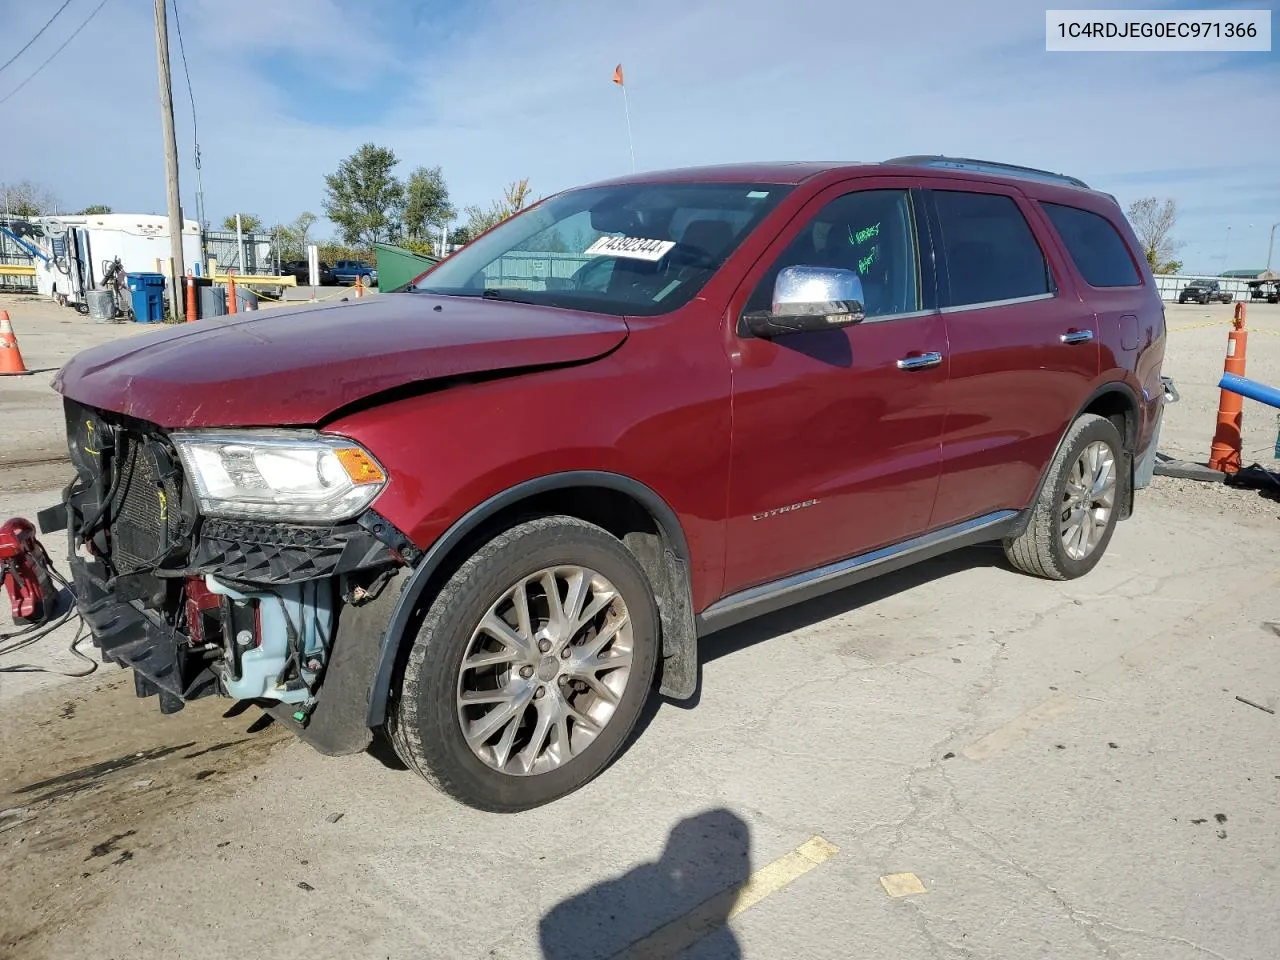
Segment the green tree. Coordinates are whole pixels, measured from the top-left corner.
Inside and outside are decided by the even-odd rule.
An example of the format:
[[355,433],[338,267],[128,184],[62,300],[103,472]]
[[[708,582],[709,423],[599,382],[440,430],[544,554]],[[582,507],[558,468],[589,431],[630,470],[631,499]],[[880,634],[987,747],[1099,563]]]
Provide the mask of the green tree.
[[0,215],[10,215],[16,217],[32,217],[56,212],[58,205],[57,198],[46,188],[27,179],[11,184],[0,184]]
[[449,200],[448,190],[440,166],[429,168],[420,166],[411,172],[405,184],[405,195],[403,213],[403,228],[405,236],[412,240],[423,240],[436,234],[440,227],[449,223],[455,218],[456,212]]
[[1174,260],[1174,256],[1184,244],[1172,236],[1177,219],[1176,202],[1172,199],[1166,199],[1162,202],[1154,197],[1146,197],[1134,202],[1129,206],[1127,214],[1130,224],[1143,247],[1145,257],[1154,272],[1162,272],[1163,268],[1174,263],[1180,268],[1182,263]]
[[343,160],[335,173],[325,176],[326,190],[324,212],[339,228],[346,243],[369,248],[374,242],[389,240],[397,236],[400,230],[399,219],[404,207],[405,187],[392,173],[399,160],[392,150],[367,142],[350,156]]
[[85,216],[102,215],[112,214],[113,210],[111,206],[100,204],[93,204],[79,211],[79,215]]
[[369,249],[354,246],[334,240],[326,240],[318,243],[318,259],[331,264],[337,260],[352,259],[368,259],[370,255]]
[[[261,218],[253,214],[240,212],[241,228],[243,232],[259,232],[263,226]],[[229,231],[235,231],[237,227],[236,222],[237,214],[233,213],[227,215],[222,222],[223,229]]]

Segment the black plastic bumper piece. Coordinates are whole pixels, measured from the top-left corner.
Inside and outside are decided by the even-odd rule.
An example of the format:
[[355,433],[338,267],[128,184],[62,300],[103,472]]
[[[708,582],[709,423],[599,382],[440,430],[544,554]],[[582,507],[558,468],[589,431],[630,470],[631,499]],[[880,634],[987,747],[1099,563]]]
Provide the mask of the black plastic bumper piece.
[[92,632],[94,644],[100,649],[104,660],[134,669],[135,690],[140,697],[159,695],[163,712],[172,713],[180,709],[185,701],[212,694],[216,689],[216,678],[205,664],[198,651],[190,650],[163,622],[137,605],[117,599],[82,558],[72,555],[70,561],[78,610]]
[[314,527],[209,518],[204,521],[189,566],[193,573],[213,573],[219,577],[241,582],[265,585],[279,585],[335,576],[373,567],[403,563],[402,557],[385,541],[359,522],[329,527]]

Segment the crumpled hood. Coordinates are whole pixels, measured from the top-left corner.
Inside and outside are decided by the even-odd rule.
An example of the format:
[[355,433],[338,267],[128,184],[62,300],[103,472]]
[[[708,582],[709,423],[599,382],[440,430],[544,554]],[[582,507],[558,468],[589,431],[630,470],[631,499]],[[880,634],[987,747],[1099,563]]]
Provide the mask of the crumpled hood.
[[153,335],[141,335],[92,348],[77,355],[54,377],[55,390],[83,404],[121,413],[168,428],[309,425],[320,423],[340,407],[390,389],[453,376],[589,361],[610,352],[625,340],[628,330],[623,318],[481,299],[387,293],[354,303],[263,310],[172,327]]

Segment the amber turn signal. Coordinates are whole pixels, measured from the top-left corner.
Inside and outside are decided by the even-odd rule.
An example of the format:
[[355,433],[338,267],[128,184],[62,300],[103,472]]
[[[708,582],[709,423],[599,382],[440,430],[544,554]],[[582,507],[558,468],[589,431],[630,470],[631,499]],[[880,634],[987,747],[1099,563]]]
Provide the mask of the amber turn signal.
[[333,452],[354,484],[359,485],[383,483],[386,478],[380,467],[362,450],[358,448],[339,448]]

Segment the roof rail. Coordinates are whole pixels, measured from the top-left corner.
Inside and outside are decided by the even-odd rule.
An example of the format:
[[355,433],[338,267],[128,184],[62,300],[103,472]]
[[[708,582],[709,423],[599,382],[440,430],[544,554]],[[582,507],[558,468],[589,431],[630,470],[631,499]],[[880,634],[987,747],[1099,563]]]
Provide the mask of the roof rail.
[[954,158],[937,155],[914,155],[894,158],[884,162],[890,164],[913,165],[955,169],[994,174],[1057,184],[1064,184],[1089,189],[1088,185],[1077,178],[1033,168],[1004,163],[966,158]]

